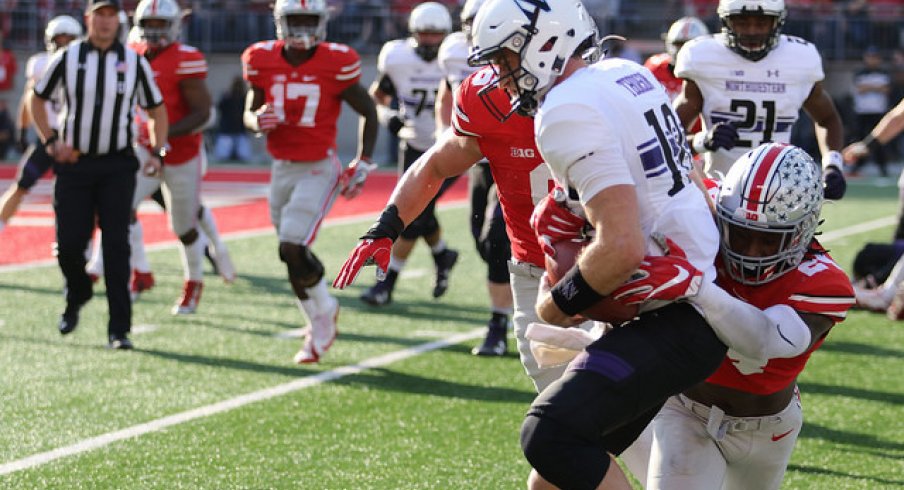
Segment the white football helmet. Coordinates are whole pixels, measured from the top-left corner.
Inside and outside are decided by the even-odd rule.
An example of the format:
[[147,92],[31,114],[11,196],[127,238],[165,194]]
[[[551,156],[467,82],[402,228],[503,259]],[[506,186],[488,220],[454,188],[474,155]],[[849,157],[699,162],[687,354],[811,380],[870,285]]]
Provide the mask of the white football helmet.
[[[766,143],[748,152],[733,165],[722,183],[717,202],[717,222],[720,228],[721,242],[720,251],[729,276],[744,284],[764,284],[797,267],[810,246],[820,220],[823,192],[821,168],[806,152],[795,146],[779,143]],[[764,251],[755,255],[748,255],[748,247],[752,241],[775,247],[768,254]]]
[[53,52],[65,46],[57,45],[54,39],[56,36],[63,35],[71,36],[75,38],[81,37],[83,33],[81,24],[73,17],[66,15],[61,15],[55,17],[48,22],[44,32],[44,40],[47,51]]
[[452,20],[448,10],[445,6],[437,2],[425,2],[418,5],[411,11],[408,22],[408,28],[415,41],[415,51],[420,57],[426,61],[431,61],[437,58],[440,43],[427,44],[422,42],[417,35],[419,33],[441,33],[448,34],[452,28]]
[[[327,31],[327,23],[329,19],[329,12],[326,0],[276,0],[273,9],[277,38],[284,41],[293,48],[304,50],[310,49],[326,39]],[[303,16],[316,17],[316,22],[309,26],[290,26],[288,16]]]
[[466,0],[460,12],[460,18],[461,30],[466,36],[470,44],[472,26],[473,22],[476,17],[477,13],[486,0]]
[[519,65],[502,77],[511,77],[518,92],[512,101],[512,110],[506,118],[516,111],[521,114],[531,116],[535,113],[540,101],[563,70],[568,59],[577,53],[578,49],[589,40],[588,49],[596,45],[597,31],[595,23],[580,0],[489,0],[478,12],[473,25],[472,46],[468,63],[477,66],[491,63],[505,48],[519,55]]
[[[163,47],[177,41],[180,37],[184,12],[174,0],[141,0],[136,8],[134,15],[134,24],[139,30],[140,39],[150,46]],[[145,23],[150,20],[161,20],[167,22],[163,28],[148,27]]]
[[666,33],[664,38],[667,52],[674,60],[680,47],[685,43],[690,40],[700,36],[705,36],[710,34],[709,30],[705,24],[699,19],[695,17],[683,17],[674,22]]
[[[785,21],[787,13],[784,0],[720,0],[716,11],[722,23],[722,31],[725,35],[728,47],[742,56],[752,61],[758,61],[767,55],[769,51],[777,45],[780,33]],[[773,27],[767,36],[742,36],[735,32],[732,26],[730,17],[736,15],[760,15],[774,17]]]

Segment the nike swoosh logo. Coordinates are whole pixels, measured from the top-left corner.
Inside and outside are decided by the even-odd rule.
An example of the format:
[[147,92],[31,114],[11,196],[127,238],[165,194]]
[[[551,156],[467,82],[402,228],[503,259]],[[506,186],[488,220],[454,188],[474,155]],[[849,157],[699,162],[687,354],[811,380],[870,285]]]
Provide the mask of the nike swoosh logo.
[[777,435],[773,434],[770,439],[774,442],[778,441],[783,438],[785,437],[794,431],[793,427],[791,430],[790,428],[787,432]]
[[650,296],[655,295],[656,293],[674,286],[682,282],[689,277],[690,273],[683,267],[676,265],[675,264],[675,268],[678,269],[678,274],[673,278],[666,283],[657,288],[648,295]]

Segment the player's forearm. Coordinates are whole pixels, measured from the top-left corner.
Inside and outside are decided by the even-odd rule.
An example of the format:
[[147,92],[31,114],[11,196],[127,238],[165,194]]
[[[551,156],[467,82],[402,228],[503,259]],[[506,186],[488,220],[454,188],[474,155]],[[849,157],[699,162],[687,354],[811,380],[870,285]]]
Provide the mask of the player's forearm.
[[696,296],[689,298],[690,302],[700,308],[708,323],[722,342],[745,357],[759,360],[796,357],[806,351],[810,344],[811,337],[809,328],[795,311],[785,305],[779,305],[763,310],[732,296],[714,283],[705,282]]
[[373,155],[377,139],[379,128],[379,122],[376,111],[375,109],[359,116],[359,125],[358,132],[359,136],[358,153],[358,158],[370,159]]
[[210,109],[205,110],[200,110],[192,111],[178,121],[169,125],[168,132],[168,137],[174,137],[187,135],[195,133],[202,129],[207,123],[210,116]]
[[430,201],[438,192],[445,178],[435,172],[429,161],[430,156],[434,153],[432,148],[422,156],[405,172],[396,186],[387,204],[395,204],[399,211],[399,216],[406,225],[411,223],[426,207]]
[[46,141],[53,134],[53,130],[49,123],[48,117],[44,103],[46,100],[39,97],[32,92],[27,95],[26,103],[37,133],[41,142]]
[[162,104],[154,108],[148,110],[149,119],[148,126],[150,142],[152,148],[159,148],[165,146],[167,142],[167,137],[169,129],[167,114],[166,110]]
[[904,99],[902,99],[894,108],[885,115],[870,133],[872,137],[882,144],[886,144],[893,139],[904,130]]

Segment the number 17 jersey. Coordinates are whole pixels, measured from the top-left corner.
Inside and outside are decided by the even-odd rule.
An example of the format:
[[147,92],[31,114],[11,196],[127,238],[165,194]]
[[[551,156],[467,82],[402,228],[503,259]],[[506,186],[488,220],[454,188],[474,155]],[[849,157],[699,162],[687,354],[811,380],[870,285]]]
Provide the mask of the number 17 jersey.
[[323,42],[318,44],[312,57],[297,66],[290,65],[283,56],[284,40],[258,42],[246,49],[242,55],[243,77],[254,87],[261,89],[265,95],[265,103],[273,108],[280,120],[277,128],[267,134],[267,149],[274,159],[308,162],[321,160],[336,149],[337,122],[341,108],[343,91],[360,80],[360,56],[351,48],[341,44]]

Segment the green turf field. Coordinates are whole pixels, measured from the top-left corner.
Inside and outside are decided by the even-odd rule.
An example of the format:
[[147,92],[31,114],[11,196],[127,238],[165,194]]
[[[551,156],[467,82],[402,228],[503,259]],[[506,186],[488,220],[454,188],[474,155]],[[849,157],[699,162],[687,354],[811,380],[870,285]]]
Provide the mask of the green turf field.
[[[0,488],[171,489],[355,489],[522,489],[529,469],[520,452],[517,429],[534,394],[515,354],[502,359],[475,358],[469,354],[487,318],[483,268],[472,248],[465,208],[443,210],[441,217],[450,245],[464,251],[446,296],[439,301],[431,299],[432,264],[423,246],[415,254],[389,308],[373,309],[358,302],[357,295],[374,281],[368,269],[352,289],[337,293],[342,305],[339,339],[319,366],[299,367],[290,362],[301,341],[291,336],[302,324],[276,253],[276,239],[273,235],[229,241],[240,279],[228,287],[209,275],[198,314],[181,319],[168,313],[181,285],[181,268],[175,248],[150,254],[158,285],[134,305],[134,352],[115,352],[104,349],[106,312],[102,286],[84,311],[78,331],[63,339],[54,327],[63,306],[60,272],[54,266],[0,275]],[[783,487],[791,489],[871,489],[904,487],[904,324],[858,310],[834,331],[800,378],[806,422]],[[846,200],[825,207],[827,247],[845,268],[862,242],[888,240],[891,225],[860,232],[849,228],[893,215],[896,208],[896,187],[872,187],[866,182],[852,185]],[[314,248],[334,274],[368,222],[324,228]]]

